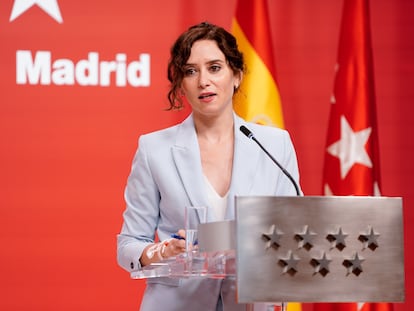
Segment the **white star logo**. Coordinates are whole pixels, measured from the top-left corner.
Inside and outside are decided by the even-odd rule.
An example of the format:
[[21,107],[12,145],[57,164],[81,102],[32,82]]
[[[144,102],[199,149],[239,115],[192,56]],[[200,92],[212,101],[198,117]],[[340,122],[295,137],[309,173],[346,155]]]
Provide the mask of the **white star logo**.
[[59,23],[62,23],[63,21],[57,1],[58,0],[15,0],[13,5],[12,12],[10,18],[10,22],[14,20],[30,8],[36,4],[50,16],[54,19]]
[[324,195],[327,196],[333,196],[333,193],[331,189],[327,183],[325,183],[324,188]]
[[381,193],[378,182],[374,182],[374,196],[381,196]]
[[370,127],[360,131],[354,132],[347,121],[343,115],[341,118],[341,136],[340,140],[334,143],[327,148],[327,152],[332,155],[340,159],[341,173],[341,178],[344,179],[354,164],[358,163],[366,166],[372,169],[372,162],[370,158],[365,149],[365,145],[368,140],[372,130]]

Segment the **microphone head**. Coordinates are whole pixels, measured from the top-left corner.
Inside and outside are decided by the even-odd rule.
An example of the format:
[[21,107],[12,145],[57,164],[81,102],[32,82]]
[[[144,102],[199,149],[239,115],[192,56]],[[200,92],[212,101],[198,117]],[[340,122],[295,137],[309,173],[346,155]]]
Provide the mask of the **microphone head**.
[[244,134],[249,138],[252,138],[254,136],[252,132],[249,129],[243,125],[240,126],[240,131]]

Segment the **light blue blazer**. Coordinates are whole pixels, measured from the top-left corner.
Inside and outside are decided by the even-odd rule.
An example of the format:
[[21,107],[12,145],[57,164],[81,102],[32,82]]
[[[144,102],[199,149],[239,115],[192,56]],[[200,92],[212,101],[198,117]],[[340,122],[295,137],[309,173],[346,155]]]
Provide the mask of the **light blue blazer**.
[[[117,258],[119,265],[129,272],[140,269],[139,259],[145,247],[154,241],[156,230],[161,241],[167,239],[178,230],[184,228],[184,218],[185,206],[208,206],[199,148],[192,113],[182,123],[162,130],[143,135],[139,139],[137,151],[135,155],[125,191],[126,210],[123,215],[124,222],[120,233],[117,237]],[[238,195],[269,195],[276,196],[297,195],[293,184],[259,147],[254,141],[248,138],[238,129],[244,125],[252,131],[256,138],[291,175],[299,186],[299,174],[296,154],[288,132],[277,128],[246,122],[234,113],[234,128],[235,140],[232,179],[229,191],[226,219],[234,219],[234,197]],[[148,279],[146,292],[143,299],[141,310],[216,310],[217,296],[225,301],[221,280],[210,280],[198,281],[163,278]],[[204,302],[187,296],[206,296],[206,293],[213,293]],[[188,299],[195,303],[207,303],[207,305],[189,305]],[[161,303],[165,304],[166,309],[162,309]],[[224,310],[234,310],[230,306]]]

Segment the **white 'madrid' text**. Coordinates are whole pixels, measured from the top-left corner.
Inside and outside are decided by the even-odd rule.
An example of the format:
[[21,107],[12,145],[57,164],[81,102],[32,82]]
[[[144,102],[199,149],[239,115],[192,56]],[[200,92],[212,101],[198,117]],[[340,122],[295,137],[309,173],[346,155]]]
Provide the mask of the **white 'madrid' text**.
[[33,56],[32,51],[24,50],[18,50],[16,53],[16,84],[45,85],[67,85],[96,86],[109,87],[113,83],[117,87],[124,87],[128,86],[137,87],[146,87],[150,86],[150,55],[146,53],[140,54],[138,60],[127,62],[127,55],[123,53],[117,53],[114,60],[100,60],[99,52],[89,52],[87,59],[81,59],[76,62],[70,59],[65,58],[57,59],[52,59],[52,53],[49,51],[36,51]]

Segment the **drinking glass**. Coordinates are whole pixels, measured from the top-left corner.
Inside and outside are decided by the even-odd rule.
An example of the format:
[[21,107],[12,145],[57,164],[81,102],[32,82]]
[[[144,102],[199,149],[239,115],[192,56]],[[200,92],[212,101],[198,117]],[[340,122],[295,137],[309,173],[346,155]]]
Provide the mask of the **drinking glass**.
[[185,233],[186,245],[187,263],[186,272],[189,274],[198,275],[202,275],[207,273],[207,259],[205,253],[199,252],[198,245],[198,225],[207,222],[207,206],[187,206],[185,212]]

